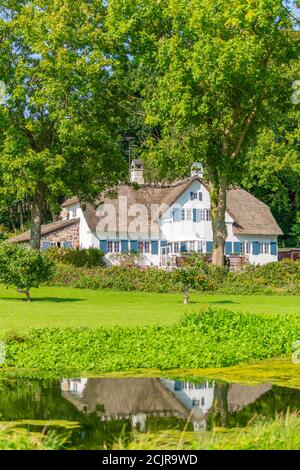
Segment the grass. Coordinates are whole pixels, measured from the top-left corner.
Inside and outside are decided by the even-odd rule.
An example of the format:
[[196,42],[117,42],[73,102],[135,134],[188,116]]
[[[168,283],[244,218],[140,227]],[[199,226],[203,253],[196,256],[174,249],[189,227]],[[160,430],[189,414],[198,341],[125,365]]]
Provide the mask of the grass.
[[246,295],[217,295],[194,293],[190,295],[191,303],[187,306],[183,305],[183,294],[166,294],[135,292],[119,292],[108,290],[99,291],[66,287],[44,287],[32,290],[33,302],[29,303],[22,301],[22,297],[13,290],[0,287],[0,335],[12,329],[18,332],[25,332],[33,328],[58,327],[83,327],[96,328],[102,326],[138,326],[159,324],[163,325],[175,323],[186,313],[198,311],[207,306],[235,311],[255,313],[300,313],[300,296]]
[[121,440],[115,444],[114,449],[119,450],[209,450],[300,450],[300,419],[298,415],[293,414],[284,416],[278,416],[272,421],[268,421],[260,419],[244,428],[232,428],[230,429],[218,428],[211,432],[202,432],[198,433],[192,432],[181,433],[180,431],[167,431],[154,434],[136,434],[131,442],[125,443]]

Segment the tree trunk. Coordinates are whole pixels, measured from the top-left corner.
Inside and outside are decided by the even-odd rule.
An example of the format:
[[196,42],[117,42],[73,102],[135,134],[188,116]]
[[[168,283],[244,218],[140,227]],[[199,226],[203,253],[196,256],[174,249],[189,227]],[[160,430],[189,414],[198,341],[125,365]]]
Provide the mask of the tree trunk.
[[26,300],[30,302],[31,300],[30,292],[29,290],[25,290],[17,289],[17,291],[19,294],[23,294],[26,295]]
[[33,200],[31,210],[31,220],[30,241],[30,245],[32,249],[40,250],[41,234],[42,216],[42,212],[44,200],[45,192],[44,188],[42,184],[38,184]]
[[187,294],[189,294],[188,287],[185,287],[184,292],[184,304],[188,304],[189,299],[189,295]]
[[228,398],[229,384],[227,383],[216,383],[214,390],[214,397],[212,407],[212,413],[211,417],[212,419],[212,423],[214,427],[228,427],[228,420],[229,416],[228,411],[228,401],[227,396]]
[[219,178],[214,175],[214,176],[210,178],[211,213],[214,246],[212,259],[212,263],[219,266],[224,266],[225,262],[225,246],[227,235],[227,229],[225,219],[227,196],[227,180],[224,176]]

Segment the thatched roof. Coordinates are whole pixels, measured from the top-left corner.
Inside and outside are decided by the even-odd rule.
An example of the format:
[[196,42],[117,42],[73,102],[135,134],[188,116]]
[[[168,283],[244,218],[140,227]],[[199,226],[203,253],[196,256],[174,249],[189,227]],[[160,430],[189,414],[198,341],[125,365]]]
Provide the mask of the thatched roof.
[[185,418],[189,415],[189,411],[167,388],[163,386],[159,379],[149,378],[124,378],[120,379],[116,378],[104,378],[100,379],[89,379],[81,396],[76,396],[76,394],[69,392],[61,392],[64,397],[80,410],[84,407],[87,413],[95,413],[101,405],[101,416],[130,415],[141,413],[147,414],[168,412],[175,415],[179,415]]
[[[208,189],[208,186],[202,178],[196,176],[168,185],[158,185],[144,184],[137,188],[130,185],[121,185],[116,188],[115,193],[115,197],[104,196],[100,197],[96,203],[83,206],[84,214],[90,230],[95,233],[97,225],[101,219],[96,212],[96,207],[101,203],[110,204],[114,207],[117,217],[117,225],[119,218],[119,197],[126,196],[128,207],[134,204],[142,204],[146,206],[149,217],[148,222],[150,222],[151,214],[151,205],[154,204],[170,206],[188,189],[193,182],[197,180]],[[283,233],[272,214],[269,207],[246,191],[240,188],[233,188],[228,190],[227,205],[227,211],[234,221],[233,230],[234,234],[257,235],[266,235],[273,236],[282,235]],[[68,200],[64,204],[65,207],[73,203],[77,200],[73,198]],[[128,217],[128,226],[135,217]],[[147,227],[141,227],[141,232],[147,231]]]
[[[156,204],[166,208],[174,203],[190,186],[193,182],[198,180],[202,185],[209,189],[205,181],[197,175],[171,184],[144,184],[139,186],[132,184],[122,184],[115,188],[109,193],[102,194],[94,204],[88,203],[81,203],[84,215],[88,225],[92,233],[96,233],[96,228],[102,216],[96,211],[100,204],[110,204],[115,209],[117,226],[119,226],[119,218],[123,216],[119,209],[119,198],[127,197],[127,207],[137,204],[143,205],[147,208],[148,216],[140,228],[140,233],[147,233],[150,226],[152,233],[158,233],[158,227],[157,222],[151,216],[151,205]],[[252,235],[264,235],[273,236],[282,235],[283,233],[273,216],[269,207],[246,191],[241,188],[232,188],[228,190],[227,205],[227,211],[234,221],[233,228],[233,234]],[[42,235],[56,230],[74,222],[74,218],[73,220],[57,222],[42,227]],[[29,240],[29,231],[10,240],[14,242],[25,241]],[[63,208],[80,202],[76,196],[66,200],[62,205]],[[127,218],[127,227],[135,219],[136,215],[132,215]],[[155,224],[151,227],[150,223]]]
[[[79,222],[81,220],[77,218],[78,219],[62,220],[58,221],[45,225],[42,226],[41,231],[41,235],[43,236],[56,231],[72,225]],[[18,242],[26,242],[30,240],[30,231],[27,231],[19,235],[13,237],[8,240],[8,241],[13,243]]]

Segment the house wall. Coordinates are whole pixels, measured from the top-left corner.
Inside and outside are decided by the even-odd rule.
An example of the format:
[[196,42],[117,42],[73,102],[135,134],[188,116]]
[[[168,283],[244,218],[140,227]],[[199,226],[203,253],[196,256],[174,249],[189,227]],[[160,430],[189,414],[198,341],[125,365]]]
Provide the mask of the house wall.
[[[170,242],[199,241],[212,242],[213,238],[212,224],[211,221],[202,221],[198,222],[190,221],[173,221],[173,210],[177,208],[180,209],[210,209],[210,195],[207,189],[198,181],[194,181],[191,185],[178,199],[162,216],[160,220],[160,229],[161,239]],[[254,255],[252,252],[252,242],[265,243],[277,242],[277,237],[272,237],[257,235],[239,235],[233,233],[233,219],[227,212],[225,218],[228,232],[227,241],[232,243],[232,253],[234,250],[234,242],[249,242],[251,247],[251,253],[245,255],[251,264],[264,264],[270,262],[278,261],[278,255],[264,254]],[[79,243],[81,248],[93,247],[100,248],[100,239],[116,240],[115,235],[103,234],[103,238],[99,235],[99,239],[90,231],[81,208],[79,204],[74,204],[67,207],[70,219],[73,217],[80,218],[80,230]],[[155,255],[151,253],[143,255],[143,260],[142,264],[148,266],[159,266],[161,259],[161,247],[159,244],[159,254]],[[190,196],[190,192],[198,192],[202,191],[202,200],[191,200]],[[144,240],[151,241],[147,237],[137,232],[135,240]],[[115,264],[116,260],[112,260],[112,256],[108,253],[105,257],[108,264]],[[126,240],[126,234],[120,234],[119,240]],[[128,249],[132,249],[129,240]],[[76,209],[76,214],[72,214],[74,209]]]
[[62,243],[66,241],[72,243],[72,247],[75,248],[79,247],[80,239],[80,226],[79,222],[74,224],[52,232],[48,234],[41,237],[41,248],[43,248],[45,243],[58,243],[58,242]]

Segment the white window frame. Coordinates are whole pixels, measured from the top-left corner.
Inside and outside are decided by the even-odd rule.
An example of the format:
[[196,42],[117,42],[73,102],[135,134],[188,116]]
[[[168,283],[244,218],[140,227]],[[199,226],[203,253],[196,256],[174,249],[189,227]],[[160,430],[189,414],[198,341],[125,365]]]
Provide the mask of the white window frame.
[[180,212],[180,221],[185,221],[185,209],[181,209]]
[[73,208],[72,211],[72,218],[76,218],[77,216],[77,208]]
[[108,240],[107,245],[107,252],[110,253],[120,253],[120,242],[118,241]]
[[196,200],[198,199],[198,193],[196,192],[192,192],[191,197],[190,195],[190,200],[193,200],[191,201]]
[[205,221],[211,221],[210,209],[205,209]]
[[197,245],[197,249],[198,253],[202,254],[205,253],[206,243],[204,240],[198,240]]
[[186,212],[186,220],[188,221],[192,221],[193,217],[192,216],[192,209],[187,209]]
[[264,254],[270,254],[270,243],[268,242],[264,242]]
[[173,245],[172,247],[172,251],[175,255],[176,254],[180,253],[180,246],[179,242],[175,242],[171,245]]
[[195,251],[195,241],[190,241],[189,244],[189,251]]
[[138,243],[138,251],[142,253],[149,254],[150,254],[150,242],[148,241],[139,240]]

